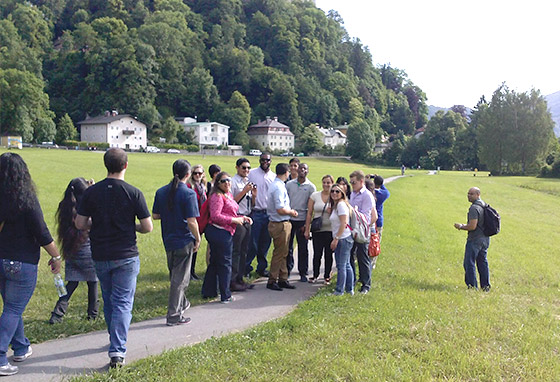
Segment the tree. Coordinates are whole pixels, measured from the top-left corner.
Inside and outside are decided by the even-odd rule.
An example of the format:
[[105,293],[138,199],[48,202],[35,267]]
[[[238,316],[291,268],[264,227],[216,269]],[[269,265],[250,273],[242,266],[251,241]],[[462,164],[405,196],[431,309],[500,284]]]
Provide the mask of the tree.
[[347,146],[346,153],[354,159],[358,159],[365,160],[369,159],[375,146],[375,136],[370,126],[364,120],[358,120],[349,125],[347,136]]
[[172,117],[167,117],[163,122],[161,128],[164,137],[167,143],[174,143],[178,142],[177,135],[182,129],[181,125]]
[[56,127],[56,132],[55,141],[60,144],[67,140],[74,140],[77,138],[78,134],[77,130],[74,125],[69,115],[66,113],[60,118]]
[[230,126],[230,141],[232,144],[243,145],[247,145],[249,142],[249,138],[246,133],[251,117],[251,109],[247,100],[241,93],[236,90],[233,93],[224,110],[222,118],[222,122]]
[[301,143],[301,147],[304,152],[308,154],[313,153],[319,150],[323,146],[323,142],[322,135],[315,125],[312,124],[304,128],[302,135],[298,138]]
[[523,93],[518,93],[510,90],[504,83],[494,92],[491,102],[487,105],[480,105],[475,115],[478,125],[477,133],[480,159],[495,174],[499,175],[503,173],[519,173],[524,174],[529,170],[536,172],[540,160],[544,160],[549,143],[552,136],[554,123],[547,109],[546,100],[541,96],[539,91],[533,90]]
[[9,133],[21,135],[24,141],[29,142],[35,138],[38,139],[46,137],[50,138],[49,141],[54,138],[55,128],[52,118],[54,117],[54,113],[49,110],[49,97],[43,90],[44,85],[43,81],[31,73],[26,71],[21,71],[14,69],[0,69],[0,133]]

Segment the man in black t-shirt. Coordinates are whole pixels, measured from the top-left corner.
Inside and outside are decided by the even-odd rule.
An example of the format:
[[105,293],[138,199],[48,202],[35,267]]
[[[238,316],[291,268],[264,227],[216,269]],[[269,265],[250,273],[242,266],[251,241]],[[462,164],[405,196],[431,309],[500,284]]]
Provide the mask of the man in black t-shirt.
[[[145,233],[151,232],[153,228],[151,217],[142,192],[124,181],[125,172],[128,166],[127,155],[122,149],[112,148],[104,154],[104,162],[108,172],[107,178],[87,189],[79,206],[75,224],[78,229],[90,229],[90,235],[92,254],[101,288],[104,302],[104,314],[110,337],[109,357],[111,368],[123,365],[126,354],[126,344],[128,331],[132,317],[132,310],[137,278],[140,266],[138,249],[136,245],[136,232]],[[140,223],[135,223],[137,217]]]

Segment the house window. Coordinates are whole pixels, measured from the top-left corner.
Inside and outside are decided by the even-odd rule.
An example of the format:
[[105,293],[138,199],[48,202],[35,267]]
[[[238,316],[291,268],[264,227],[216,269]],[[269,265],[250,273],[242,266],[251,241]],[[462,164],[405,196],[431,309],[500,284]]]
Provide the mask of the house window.
[[207,127],[204,127],[204,132],[207,132]]

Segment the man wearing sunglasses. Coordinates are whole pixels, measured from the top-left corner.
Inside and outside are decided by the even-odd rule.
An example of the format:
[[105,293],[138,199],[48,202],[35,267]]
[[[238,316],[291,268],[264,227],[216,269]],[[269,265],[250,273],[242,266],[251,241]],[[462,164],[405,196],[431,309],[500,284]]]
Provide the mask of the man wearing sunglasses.
[[[246,261],[251,235],[251,224],[242,224],[237,226],[233,239],[232,274],[230,289],[233,291],[244,291],[253,286],[246,283],[243,279],[246,265]],[[236,163],[237,174],[233,176],[231,189],[234,199],[239,204],[238,216],[250,216],[253,204],[255,203],[256,192],[253,194],[254,184],[249,182],[248,177],[251,167],[249,160],[246,158],[239,158]]]
[[251,214],[253,220],[253,224],[251,230],[251,239],[246,264],[245,272],[248,274],[254,269],[251,264],[256,256],[257,260],[257,274],[262,277],[268,277],[269,273],[266,269],[268,265],[267,259],[267,255],[271,242],[271,238],[268,232],[269,217],[267,211],[268,188],[274,181],[276,177],[274,173],[270,170],[271,160],[271,155],[267,153],[263,153],[259,159],[259,167],[251,170],[248,177],[248,181],[254,185],[252,193],[257,195],[254,198],[254,205]]

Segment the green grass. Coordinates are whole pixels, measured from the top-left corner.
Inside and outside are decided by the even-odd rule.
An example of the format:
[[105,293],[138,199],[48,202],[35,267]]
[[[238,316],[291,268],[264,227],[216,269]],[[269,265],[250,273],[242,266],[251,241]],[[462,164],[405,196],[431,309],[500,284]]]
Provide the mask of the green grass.
[[[401,179],[390,185],[391,197],[386,204],[382,253],[373,277],[373,289],[368,295],[337,297],[329,295],[333,287],[322,290],[286,317],[249,330],[141,360],[119,371],[74,379],[81,381],[311,381],[413,380],[472,381],[555,381],[560,380],[558,353],[560,349],[560,308],[558,272],[560,265],[559,195],[542,190],[560,189],[560,182],[527,178],[472,177],[472,173],[442,173],[435,176],[418,176]],[[465,222],[468,203],[466,193],[470,186],[480,186],[483,199],[497,208],[502,217],[502,232],[492,239],[489,251],[492,291],[488,293],[466,289],[463,280],[462,258],[466,232],[453,229],[453,222]]]
[[[36,184],[46,220],[54,236],[54,214],[67,184],[72,178],[80,176],[102,180],[106,175],[101,152],[70,151],[37,149],[26,149],[18,152],[28,164],[33,179]],[[28,337],[33,343],[106,328],[102,317],[94,322],[86,321],[87,297],[87,288],[83,285],[78,287],[70,302],[70,306],[62,324],[58,325],[48,325],[47,321],[57,299],[52,277],[47,265],[48,256],[43,254],[39,268],[39,277],[36,290],[24,314],[25,330]],[[169,285],[165,254],[161,238],[160,224],[156,222],[153,233],[138,236],[138,243],[141,261],[141,269],[138,282],[133,314],[134,322],[165,315]],[[129,168],[126,174],[126,180],[143,191],[150,209],[152,207],[155,191],[171,179],[171,165],[177,158],[187,158],[191,164],[203,164],[206,170],[211,163],[219,164],[223,170],[235,173],[235,158],[224,156],[190,156],[129,153]],[[310,165],[310,179],[320,188],[322,175],[347,176],[353,170],[360,168],[367,172],[377,172],[387,177],[399,174],[397,169],[381,169],[358,165],[343,159],[330,160],[310,158],[299,158]],[[192,281],[188,290],[188,297],[193,305],[202,303],[200,292],[202,281]],[[197,273],[203,276],[205,269],[206,242],[204,239],[197,263]],[[258,166],[258,157],[251,157],[252,167]],[[273,158],[273,166],[288,158]],[[0,154],[6,151],[0,149]]]

